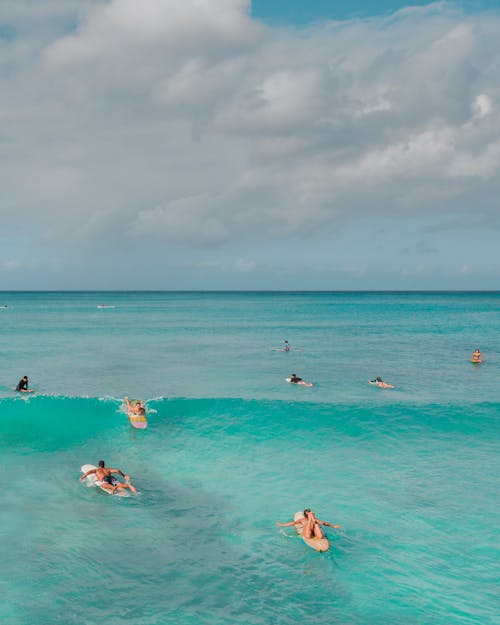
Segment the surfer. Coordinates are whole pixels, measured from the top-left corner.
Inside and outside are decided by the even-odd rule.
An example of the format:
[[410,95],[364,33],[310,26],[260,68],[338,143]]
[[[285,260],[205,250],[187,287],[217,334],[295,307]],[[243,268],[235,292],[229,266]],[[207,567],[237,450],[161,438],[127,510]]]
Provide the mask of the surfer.
[[276,522],[278,526],[282,527],[298,525],[302,525],[302,534],[304,538],[323,538],[324,536],[321,525],[333,528],[341,528],[341,525],[331,523],[317,519],[314,512],[313,512],[308,508],[303,511],[304,516],[302,518],[285,523]]
[[128,412],[134,415],[139,416],[145,416],[146,412],[145,407],[142,401],[135,401],[134,403],[130,402],[128,397],[124,398],[127,408]]
[[482,362],[482,355],[479,349],[480,348],[476,348],[473,353],[471,358],[471,362],[478,362],[478,363]]
[[283,348],[283,351],[287,351],[286,352],[290,351],[291,347],[289,344],[289,343],[286,339],[284,342],[285,344]]
[[294,384],[302,385],[310,387],[314,385],[313,384],[309,382],[304,381],[303,379],[299,377],[294,373],[292,373],[290,377],[286,380],[289,382],[293,384]]
[[374,380],[370,380],[369,383],[372,384],[376,385],[383,388],[394,388],[394,386],[383,381],[381,377],[377,376]]
[[[97,468],[91,469],[84,473],[79,479],[82,481],[88,476],[95,473],[97,479],[101,484],[102,487],[114,494],[119,489],[130,489],[132,493],[136,493],[137,491],[135,487],[128,481],[130,477],[126,475],[119,469],[105,467],[105,463],[104,460],[100,460]],[[125,483],[119,481],[114,477],[114,473],[120,474],[126,481]]]
[[28,377],[25,375],[18,383],[15,390],[19,392],[24,392],[22,393],[30,392],[34,392],[34,390],[28,388]]

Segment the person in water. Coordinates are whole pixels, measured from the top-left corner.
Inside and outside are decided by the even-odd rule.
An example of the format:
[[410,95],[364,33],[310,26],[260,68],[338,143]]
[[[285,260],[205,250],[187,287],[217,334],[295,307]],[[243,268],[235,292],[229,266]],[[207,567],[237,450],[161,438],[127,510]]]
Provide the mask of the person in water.
[[286,352],[290,351],[291,347],[289,344],[289,343],[286,339],[284,342],[285,344],[283,350],[284,351],[288,351]]
[[327,526],[333,528],[341,528],[341,525],[331,523],[317,519],[314,512],[313,512],[308,508],[303,511],[304,516],[302,518],[285,523],[277,522],[277,525],[281,527],[301,525],[303,529],[302,534],[304,538],[324,538],[324,534],[320,526]]
[[28,386],[28,377],[25,375],[18,383],[16,389],[15,388],[16,391],[25,393],[28,392],[33,392],[33,389],[29,389]]
[[[105,463],[104,460],[100,460],[96,469],[92,469],[84,473],[79,479],[82,481],[89,475],[95,474],[97,479],[101,484],[102,487],[114,494],[118,490],[123,490],[128,488],[133,493],[137,492],[136,488],[129,482],[129,476],[124,474],[120,469],[105,467]],[[125,483],[119,482],[113,474],[120,474],[126,481]]]
[[480,348],[476,348],[473,353],[471,359],[472,362],[481,362],[482,360],[482,355],[479,349]]
[[386,388],[394,388],[394,386],[384,382],[380,376],[377,376],[374,380],[370,380],[371,385],[372,384],[375,384],[381,387]]
[[145,416],[146,412],[145,407],[142,401],[138,401],[131,403],[128,397],[124,397],[128,412],[136,416]]
[[312,387],[313,385],[312,383],[304,381],[303,379],[299,377],[294,373],[293,372],[288,380],[291,384],[292,383],[309,387]]

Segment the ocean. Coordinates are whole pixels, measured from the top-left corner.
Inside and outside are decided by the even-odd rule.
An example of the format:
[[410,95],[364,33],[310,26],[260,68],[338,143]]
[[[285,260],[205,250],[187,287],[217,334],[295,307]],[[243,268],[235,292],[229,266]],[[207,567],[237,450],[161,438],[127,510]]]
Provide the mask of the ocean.
[[[0,623],[7,625],[281,625],[313,622],[319,625],[494,625],[499,615],[499,542],[500,293],[208,292],[0,292],[0,312],[0,448],[3,472],[0,517],[1,588]],[[128,498],[114,497],[78,482],[81,465],[101,460],[128,473],[140,494]],[[341,529],[327,529],[332,548],[324,554],[313,551],[290,529],[276,526],[307,506],[321,519],[342,525]],[[149,427],[143,431],[132,429],[123,408],[124,395],[147,400]],[[13,389],[25,373],[35,394],[17,394]],[[383,390],[366,383],[379,374],[396,388]],[[286,383],[292,372],[313,383],[311,388]],[[485,362],[474,366],[469,358],[478,346]],[[292,349],[280,351],[287,339]]]

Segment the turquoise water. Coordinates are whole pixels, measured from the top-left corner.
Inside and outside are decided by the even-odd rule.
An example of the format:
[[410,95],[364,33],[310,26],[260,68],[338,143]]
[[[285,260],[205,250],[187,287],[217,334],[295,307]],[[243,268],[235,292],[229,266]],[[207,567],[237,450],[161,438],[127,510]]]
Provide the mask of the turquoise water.
[[[283,625],[312,620],[321,625],[495,624],[498,613],[498,490],[500,342],[500,293],[2,293],[0,315],[2,370],[0,378],[0,447],[4,477],[0,524],[2,602],[0,622],[12,625],[135,624]],[[141,494],[125,500],[78,483],[80,465],[103,459],[129,473]],[[275,526],[308,505],[323,519],[342,524],[343,530],[329,530],[332,549],[324,555],[311,551],[291,530]],[[148,399],[149,429],[132,431],[121,407],[124,393]],[[19,397],[11,389],[25,372],[37,394]],[[283,381],[292,371],[315,384],[312,388],[296,387]],[[366,384],[377,374],[397,386],[389,392]],[[468,361],[476,345],[482,350],[486,361],[477,367]],[[293,347],[290,353],[276,351],[286,338]]]

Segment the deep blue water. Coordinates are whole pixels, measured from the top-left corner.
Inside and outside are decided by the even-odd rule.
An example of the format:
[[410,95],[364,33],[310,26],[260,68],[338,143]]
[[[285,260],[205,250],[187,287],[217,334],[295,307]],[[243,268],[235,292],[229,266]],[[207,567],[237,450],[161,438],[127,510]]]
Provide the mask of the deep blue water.
[[[0,526],[2,601],[0,622],[12,625],[134,624],[287,625],[301,621],[330,625],[494,624],[498,615],[499,469],[500,293],[0,293],[0,329],[0,447],[4,474]],[[125,500],[78,483],[80,465],[101,459],[128,472],[141,494]],[[321,518],[342,524],[343,530],[328,530],[332,548],[326,555],[313,552],[288,528],[280,530],[274,522],[291,520],[294,512],[309,505]],[[146,431],[132,430],[122,408],[123,395],[147,398],[149,426]],[[24,373],[37,393],[20,397],[11,390]],[[312,388],[296,387],[284,382],[292,371],[315,384]],[[396,387],[384,391],[366,383],[378,374]],[[474,366],[468,359],[478,345],[486,362]],[[291,352],[274,351],[287,339],[292,346]]]

